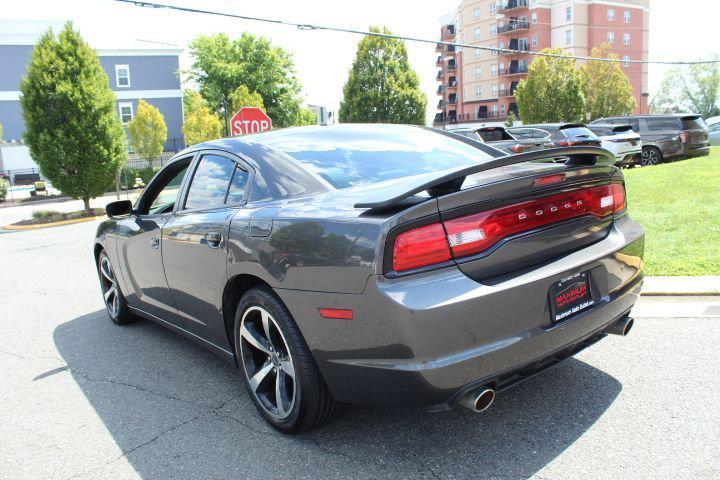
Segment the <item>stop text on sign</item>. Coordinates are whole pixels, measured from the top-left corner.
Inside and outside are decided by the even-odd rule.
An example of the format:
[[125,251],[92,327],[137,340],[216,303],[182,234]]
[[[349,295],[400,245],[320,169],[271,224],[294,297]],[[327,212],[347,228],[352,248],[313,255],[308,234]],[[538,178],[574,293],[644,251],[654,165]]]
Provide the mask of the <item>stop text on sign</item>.
[[231,135],[242,135],[266,131],[272,129],[272,121],[262,109],[255,107],[243,107],[231,118]]

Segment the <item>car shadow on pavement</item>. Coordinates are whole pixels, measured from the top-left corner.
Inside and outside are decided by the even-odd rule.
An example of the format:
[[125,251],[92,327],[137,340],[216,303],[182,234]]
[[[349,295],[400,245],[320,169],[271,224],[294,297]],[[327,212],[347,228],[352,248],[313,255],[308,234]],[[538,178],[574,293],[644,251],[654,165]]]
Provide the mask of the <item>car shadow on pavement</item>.
[[[114,463],[126,460],[142,478],[440,478],[528,478],[554,459],[587,431],[610,406],[623,387],[609,375],[574,357],[556,368],[499,395],[490,410],[479,414],[461,409],[449,412],[431,413],[414,410],[345,406],[331,423],[303,435],[290,437],[277,433],[263,422],[247,395],[236,369],[188,340],[148,321],[120,327],[111,323],[102,309],[57,326],[53,339],[70,373],[122,452],[118,459],[97,458],[97,468],[80,472],[90,477],[111,476]],[[41,374],[34,380],[41,382],[47,375]]]

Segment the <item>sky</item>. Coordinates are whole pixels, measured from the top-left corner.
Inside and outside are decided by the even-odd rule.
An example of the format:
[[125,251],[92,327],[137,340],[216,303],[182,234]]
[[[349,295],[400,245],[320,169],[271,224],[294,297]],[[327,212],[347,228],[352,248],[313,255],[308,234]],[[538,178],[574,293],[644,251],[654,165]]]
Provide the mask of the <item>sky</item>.
[[[343,86],[352,63],[360,36],[335,32],[303,31],[290,27],[156,9],[142,8],[109,0],[3,0],[2,19],[63,21],[71,20],[87,41],[95,48],[123,48],[139,40],[169,43],[185,48],[194,37],[200,34],[226,33],[233,38],[245,31],[265,36],[292,53],[306,103],[327,106],[334,110],[339,106]],[[407,36],[439,39],[440,18],[453,10],[458,0],[365,0],[354,2],[335,0],[270,0],[258,1],[236,0],[157,0],[158,2],[263,17],[365,30],[371,25],[386,25],[395,33]],[[650,60],[690,60],[707,58],[720,53],[720,43],[710,40],[720,17],[720,0],[651,0],[650,35]],[[428,96],[428,119],[432,118],[436,102],[436,54],[432,45],[408,43],[408,52],[411,65],[419,75],[422,88]],[[658,88],[667,67],[650,65],[649,76],[650,98]],[[191,60],[186,51],[181,57],[181,68],[188,68]],[[153,47],[154,43],[140,42],[142,46]]]

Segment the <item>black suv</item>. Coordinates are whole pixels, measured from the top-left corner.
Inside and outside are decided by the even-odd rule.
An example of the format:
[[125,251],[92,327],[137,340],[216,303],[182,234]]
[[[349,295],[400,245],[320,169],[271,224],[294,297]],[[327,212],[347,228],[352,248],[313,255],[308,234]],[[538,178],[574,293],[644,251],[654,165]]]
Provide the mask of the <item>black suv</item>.
[[640,134],[643,146],[642,153],[642,162],[645,166],[659,163],[666,159],[682,156],[700,156],[709,154],[710,149],[709,142],[708,129],[700,115],[696,114],[663,114],[657,115],[615,117],[597,119],[591,123],[606,124],[629,124],[635,132]]

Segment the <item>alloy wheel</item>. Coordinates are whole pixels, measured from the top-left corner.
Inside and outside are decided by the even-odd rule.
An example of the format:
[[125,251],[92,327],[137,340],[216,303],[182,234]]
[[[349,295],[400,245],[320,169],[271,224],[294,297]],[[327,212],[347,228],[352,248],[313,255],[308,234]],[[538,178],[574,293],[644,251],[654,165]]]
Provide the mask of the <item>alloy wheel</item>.
[[99,268],[101,285],[104,301],[107,309],[111,317],[114,319],[118,318],[120,307],[120,301],[118,297],[118,288],[116,279],[108,258],[109,257],[103,255],[100,260]]
[[642,151],[642,156],[641,165],[644,166],[657,165],[659,162],[659,157],[657,151],[654,149],[647,149]]
[[245,374],[251,391],[265,412],[275,419],[280,420],[288,417],[292,412],[296,397],[296,389],[295,372],[291,354],[286,341],[275,320],[269,312],[260,306],[252,306],[245,311],[242,318],[240,328],[240,351]]

